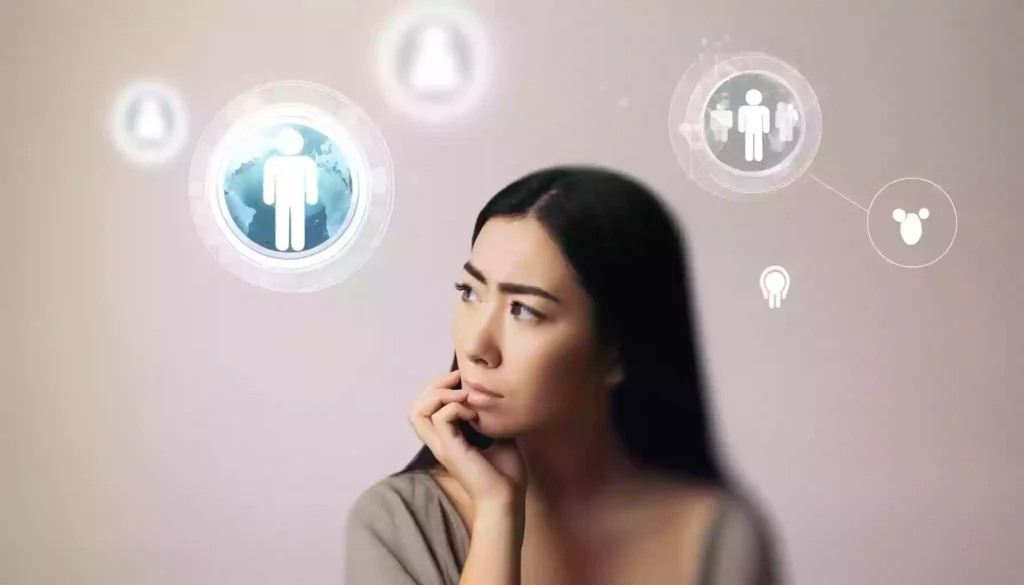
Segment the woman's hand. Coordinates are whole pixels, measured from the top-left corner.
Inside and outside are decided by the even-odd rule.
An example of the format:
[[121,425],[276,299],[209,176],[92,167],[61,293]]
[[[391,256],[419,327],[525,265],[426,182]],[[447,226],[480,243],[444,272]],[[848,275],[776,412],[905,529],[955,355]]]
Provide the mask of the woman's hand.
[[493,504],[499,507],[523,504],[527,481],[523,460],[513,440],[497,441],[484,451],[470,446],[455,425],[460,420],[472,423],[479,415],[464,403],[468,396],[467,390],[452,388],[461,379],[458,369],[434,380],[416,400],[410,412],[409,419],[417,435],[446,469],[459,483],[477,506]]

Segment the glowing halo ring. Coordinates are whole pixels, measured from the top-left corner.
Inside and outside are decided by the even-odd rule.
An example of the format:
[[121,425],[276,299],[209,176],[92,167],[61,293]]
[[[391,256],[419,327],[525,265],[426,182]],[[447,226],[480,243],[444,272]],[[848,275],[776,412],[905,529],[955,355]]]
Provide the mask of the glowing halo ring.
[[[795,68],[776,58],[760,53],[744,53],[721,58],[704,55],[685,72],[674,90],[669,113],[670,141],[677,160],[693,181],[710,193],[730,200],[752,200],[751,195],[758,195],[778,190],[790,184],[806,172],[816,154],[821,138],[821,112],[815,93],[807,81]],[[715,155],[714,147],[708,144],[704,124],[704,115],[709,101],[722,84],[742,74],[756,74],[771,78],[786,87],[796,99],[803,123],[798,145],[785,161],[769,169],[754,172],[735,169],[721,162]]]
[[[367,262],[384,235],[391,216],[394,188],[392,160],[384,139],[370,118],[357,106],[340,93],[320,85],[301,81],[282,81],[259,86],[239,96],[220,111],[204,132],[194,154],[190,171],[189,193],[193,218],[200,236],[207,248],[225,268],[251,284],[282,292],[307,292],[328,287],[346,278]],[[284,256],[269,250],[258,250],[234,227],[224,204],[224,170],[239,138],[258,129],[282,123],[306,125],[324,134],[342,150],[351,180],[351,203],[344,226],[322,249]]]

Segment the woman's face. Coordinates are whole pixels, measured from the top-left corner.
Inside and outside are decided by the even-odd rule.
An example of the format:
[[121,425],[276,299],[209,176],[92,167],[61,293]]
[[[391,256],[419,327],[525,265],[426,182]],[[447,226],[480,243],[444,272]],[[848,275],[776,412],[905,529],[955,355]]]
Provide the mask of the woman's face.
[[483,402],[470,398],[470,405],[480,416],[474,427],[493,438],[509,437],[534,429],[551,427],[581,416],[587,418],[607,409],[603,393],[618,381],[618,372],[611,360],[599,351],[590,317],[590,302],[557,244],[535,219],[494,218],[487,222],[479,234],[461,276],[454,318],[454,339],[463,388],[479,384],[503,396]]

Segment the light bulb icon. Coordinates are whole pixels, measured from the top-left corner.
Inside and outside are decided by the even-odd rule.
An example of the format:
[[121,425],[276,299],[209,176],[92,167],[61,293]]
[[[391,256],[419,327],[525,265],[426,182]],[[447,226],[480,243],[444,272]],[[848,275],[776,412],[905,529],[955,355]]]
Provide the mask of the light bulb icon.
[[786,298],[790,285],[790,278],[787,271],[783,267],[775,265],[765,268],[760,277],[760,284],[762,295],[768,302],[769,308],[777,308],[781,307],[781,302]]

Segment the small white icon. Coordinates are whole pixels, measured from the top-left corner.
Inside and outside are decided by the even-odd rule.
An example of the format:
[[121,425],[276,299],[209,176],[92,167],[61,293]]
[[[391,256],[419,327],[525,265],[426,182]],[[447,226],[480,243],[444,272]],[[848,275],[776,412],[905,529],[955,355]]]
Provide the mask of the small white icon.
[[763,296],[768,302],[769,308],[779,308],[783,299],[787,296],[790,284],[790,279],[786,270],[780,266],[770,266],[762,272],[760,279],[760,284]]
[[793,141],[794,137],[794,131],[799,119],[799,115],[794,104],[786,102],[779,102],[776,106],[774,126],[776,130],[769,137],[769,144],[773,152],[779,153],[785,148],[786,144]]
[[734,113],[729,109],[729,100],[723,99],[716,104],[715,110],[710,113],[711,123],[711,127],[715,140],[722,143],[727,142],[729,131],[734,125]]
[[453,32],[437,25],[432,25],[421,31],[417,39],[409,75],[409,84],[418,93],[427,95],[452,93],[463,84],[463,75],[457,53]]
[[156,142],[164,139],[168,132],[168,122],[158,101],[152,98],[147,98],[137,105],[137,114],[135,118],[132,133],[138,140],[145,142]]
[[926,208],[922,208],[916,213],[908,213],[900,207],[893,211],[893,219],[900,224],[900,233],[905,244],[912,246],[919,242],[923,234],[923,226],[921,220],[927,219],[931,212]]
[[741,106],[737,113],[738,131],[745,135],[745,161],[763,161],[763,154],[764,136],[770,132],[770,111],[768,107],[760,105],[763,98],[762,93],[754,88],[746,92],[745,98],[747,105]]
[[713,110],[709,110],[708,123],[711,135],[710,139],[721,144],[726,143],[733,128],[744,135],[744,157],[747,162],[755,161],[762,162],[764,146],[766,141],[773,152],[782,152],[789,143],[793,142],[796,128],[800,125],[801,116],[795,103],[781,100],[775,104],[774,115],[768,106],[763,104],[764,96],[759,89],[750,89],[744,94],[745,103],[734,112],[730,109],[730,104],[727,93],[723,93]]
[[132,162],[144,167],[154,167],[170,162],[185,145],[189,122],[183,99],[177,90],[160,82],[148,81],[134,83],[121,90],[113,105],[111,121],[113,141],[118,150]]
[[[821,113],[817,99],[806,79],[790,65],[773,57],[758,53],[722,54],[708,46],[680,78],[673,93],[669,109],[669,137],[675,157],[690,179],[706,191],[729,200],[750,200],[789,185],[807,171],[817,152],[821,136]],[[783,120],[777,126],[775,119],[777,112],[783,114]],[[696,136],[690,135],[689,128],[698,128]],[[780,101],[793,107],[778,108]]]
[[404,4],[380,30],[375,57],[378,79],[389,104],[422,121],[433,124],[452,121],[480,105],[490,89],[495,74],[493,45],[488,33],[486,24],[471,2],[423,0]]
[[791,142],[794,138],[794,130],[799,120],[799,114],[794,104],[786,102],[781,102],[776,105],[775,126],[780,132],[780,137],[783,142]]
[[263,202],[275,207],[275,247],[280,251],[287,251],[290,245],[293,250],[300,251],[305,247],[305,204],[316,204],[318,200],[317,171],[316,163],[309,157],[296,155],[302,150],[304,143],[302,135],[295,129],[287,128],[278,135],[275,146],[282,156],[271,157],[264,165]]

